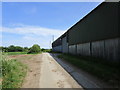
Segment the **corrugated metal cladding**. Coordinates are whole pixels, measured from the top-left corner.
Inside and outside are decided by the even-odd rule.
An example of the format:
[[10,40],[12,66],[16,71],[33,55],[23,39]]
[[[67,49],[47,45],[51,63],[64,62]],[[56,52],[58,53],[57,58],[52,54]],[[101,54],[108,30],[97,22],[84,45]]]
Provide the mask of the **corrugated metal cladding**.
[[56,51],[64,53],[68,53],[78,55],[89,56],[105,58],[107,60],[119,61],[120,59],[119,54],[120,56],[120,1],[119,3],[115,2],[104,2],[95,9],[81,20],[72,27],[65,33],[59,37],[56,41],[54,41],[52,45],[53,49],[53,51]]
[[120,35],[118,31],[118,18],[119,16],[118,11],[120,12],[118,9],[119,6],[117,2],[105,2],[103,3],[90,13],[80,21],[71,28],[69,30],[69,34],[68,38],[69,45],[77,44],[81,43],[85,43],[88,42],[101,40],[106,39],[118,37],[120,37]]
[[62,38],[62,52],[64,53],[68,53],[68,48],[67,37],[66,36]]
[[56,47],[57,46],[62,45],[62,38],[67,37],[68,39],[67,35],[67,32],[66,32],[62,35],[56,40],[52,43],[52,47]]
[[62,41],[61,38],[59,38],[55,41],[54,42],[53,44],[52,42],[52,47],[56,47],[57,46],[62,45]]

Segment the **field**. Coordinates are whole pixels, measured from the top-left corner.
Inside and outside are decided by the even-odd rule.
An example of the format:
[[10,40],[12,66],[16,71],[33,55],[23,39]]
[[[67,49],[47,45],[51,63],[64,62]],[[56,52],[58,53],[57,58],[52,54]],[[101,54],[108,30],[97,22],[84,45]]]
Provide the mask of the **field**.
[[57,56],[59,57],[57,58],[59,58],[63,59],[77,67],[84,70],[85,71],[102,80],[105,82],[107,82],[109,84],[115,86],[113,85],[117,86],[115,85],[119,86],[120,82],[119,84],[120,77],[119,79],[119,65],[118,63],[108,62],[104,60],[96,58],[90,57],[77,56],[65,54],[61,54]]

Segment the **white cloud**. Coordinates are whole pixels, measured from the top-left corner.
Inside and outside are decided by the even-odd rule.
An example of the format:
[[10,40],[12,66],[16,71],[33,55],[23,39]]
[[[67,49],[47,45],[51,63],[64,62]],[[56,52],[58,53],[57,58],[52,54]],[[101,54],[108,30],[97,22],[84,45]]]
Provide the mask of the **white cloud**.
[[26,26],[22,27],[18,27],[14,28],[2,27],[1,31],[2,29],[2,32],[12,33],[25,35],[29,34],[29,35],[33,34],[31,35],[36,35],[49,36],[53,35],[57,37],[64,33],[66,31],[64,30],[52,29],[40,27],[29,26]]
[[39,44],[41,47],[48,48],[50,47],[50,42],[52,42],[52,38],[53,34],[55,38],[56,39],[66,31],[64,30],[53,29],[41,27],[35,26],[22,25],[22,27],[17,27],[19,26],[12,28],[4,27],[0,28],[0,32],[6,32],[10,34],[8,35],[15,34],[22,35],[20,39],[19,40],[17,36],[15,36],[15,38],[11,40],[11,38],[8,38],[9,37],[2,35],[6,38],[8,39],[7,40],[3,38],[3,45],[7,46],[12,44],[15,45],[26,46],[30,46],[34,44]]

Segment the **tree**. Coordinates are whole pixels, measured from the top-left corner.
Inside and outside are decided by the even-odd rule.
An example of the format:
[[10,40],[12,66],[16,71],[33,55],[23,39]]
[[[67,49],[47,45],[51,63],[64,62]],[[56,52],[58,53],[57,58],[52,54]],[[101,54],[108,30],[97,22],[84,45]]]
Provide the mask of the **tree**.
[[16,53],[17,52],[22,52],[23,51],[23,47],[17,46],[15,48]]
[[24,47],[24,51],[27,52],[28,52],[29,48],[28,47]]
[[0,48],[0,52],[4,52],[3,49],[4,47],[1,46]]
[[8,48],[6,47],[1,47],[2,51],[3,52],[7,52],[8,50]]
[[12,45],[8,47],[8,52],[15,52],[16,47],[13,45]]
[[38,44],[34,44],[30,49],[28,53],[39,53],[41,50],[39,45]]
[[49,49],[46,49],[42,48],[41,51],[44,52],[51,52],[53,50]]
[[40,50],[43,52],[46,50],[43,48]]
[[11,45],[11,46],[8,47],[8,52],[22,52],[23,51],[23,47]]

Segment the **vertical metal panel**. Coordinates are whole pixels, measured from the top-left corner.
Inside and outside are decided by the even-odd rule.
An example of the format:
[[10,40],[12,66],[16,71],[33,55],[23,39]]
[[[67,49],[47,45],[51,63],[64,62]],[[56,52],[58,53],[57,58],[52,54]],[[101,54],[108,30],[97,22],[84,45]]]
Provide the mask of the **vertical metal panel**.
[[105,40],[101,41],[92,42],[92,56],[104,58],[104,41]]
[[106,59],[111,60],[113,60],[118,61],[119,59],[119,51],[120,53],[119,49],[120,43],[119,42],[120,38],[115,38],[117,39],[113,39],[105,40],[105,53]]
[[62,52],[64,53],[68,53],[68,48],[67,37],[63,37],[65,38],[62,38]]
[[119,57],[120,53],[120,38],[118,38],[118,59],[120,62],[120,55]]
[[69,53],[72,54],[76,54],[76,45],[70,45],[69,48]]
[[77,47],[77,54],[86,56],[90,56],[90,43],[84,43],[82,44],[78,44]]
[[83,49],[82,44],[77,44],[77,54],[79,55],[83,55]]
[[53,47],[53,50],[56,52],[62,52],[62,46],[60,44],[59,46]]

